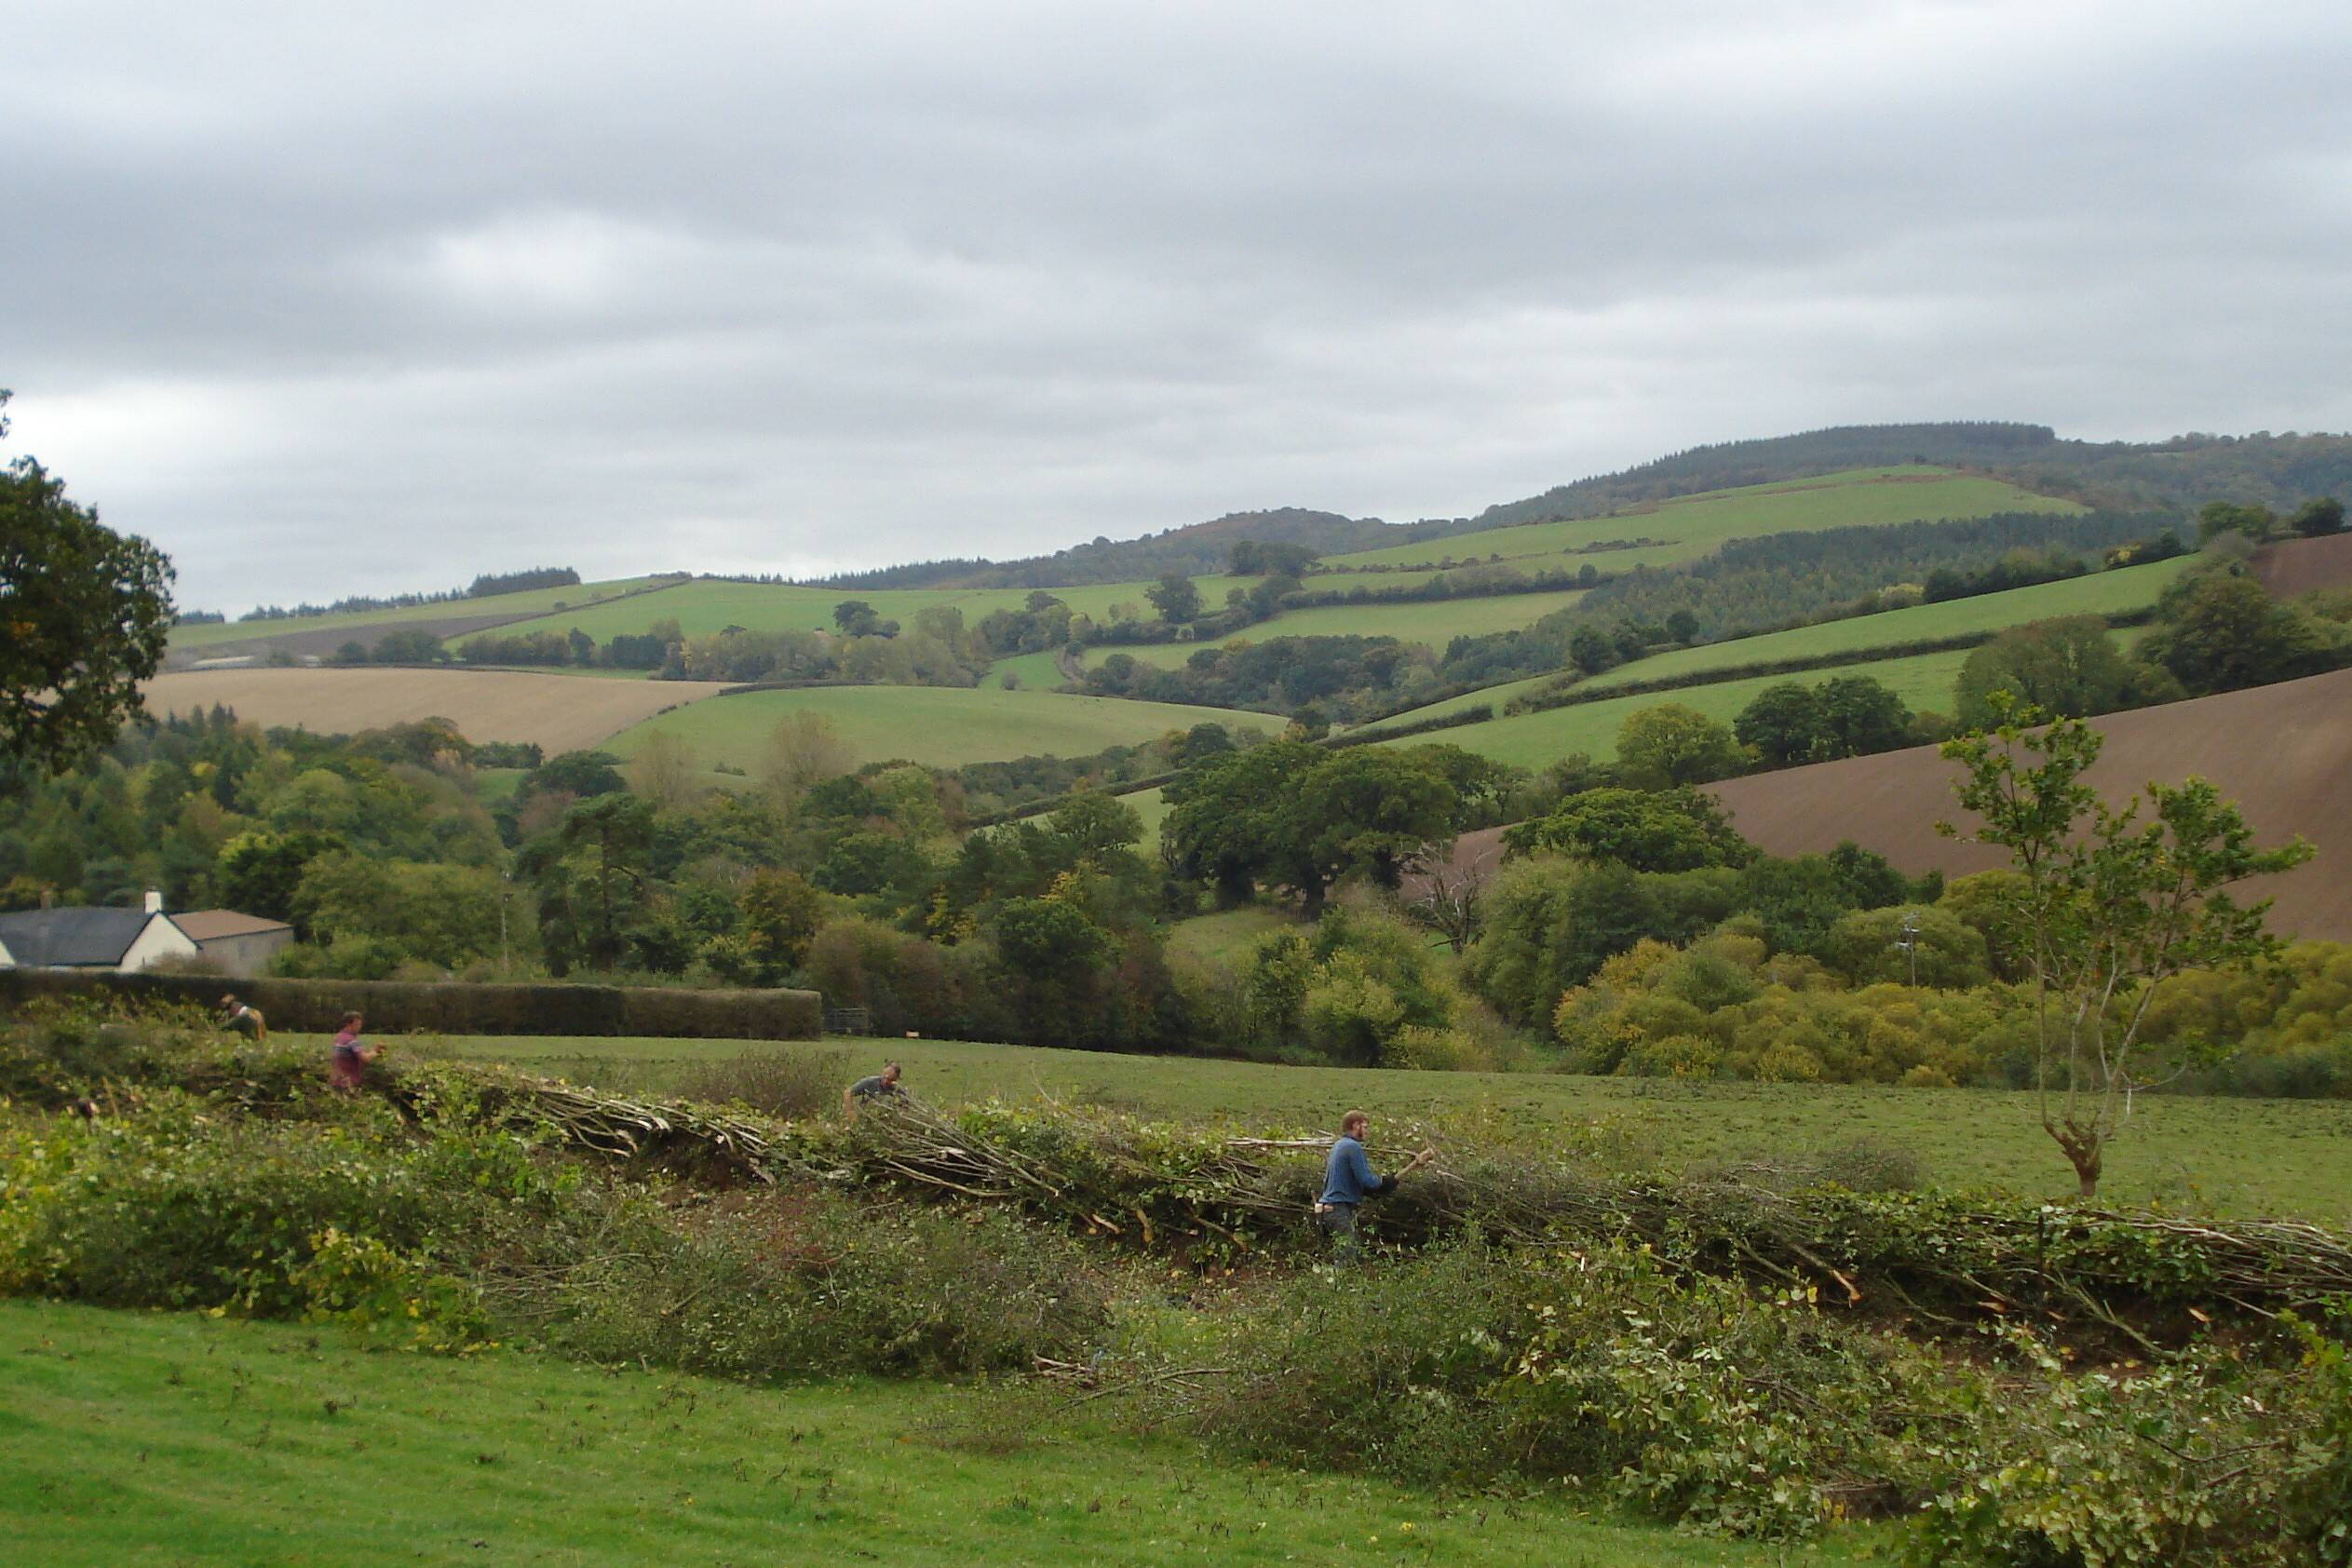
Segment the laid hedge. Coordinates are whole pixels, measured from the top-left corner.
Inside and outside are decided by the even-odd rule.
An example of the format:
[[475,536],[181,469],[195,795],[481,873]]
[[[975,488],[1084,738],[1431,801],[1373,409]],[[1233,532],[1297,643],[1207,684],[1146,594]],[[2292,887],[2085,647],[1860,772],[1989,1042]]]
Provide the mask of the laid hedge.
[[631,1035],[707,1038],[797,1039],[821,1035],[821,999],[817,992],[791,990],[677,990],[568,983],[507,984],[339,980],[95,972],[12,968],[0,971],[0,1002],[14,1004],[38,997],[110,992],[128,998],[211,1005],[230,990],[262,1010],[274,1029],[331,1033],[348,1010],[361,1011],[372,1032],[503,1035]]

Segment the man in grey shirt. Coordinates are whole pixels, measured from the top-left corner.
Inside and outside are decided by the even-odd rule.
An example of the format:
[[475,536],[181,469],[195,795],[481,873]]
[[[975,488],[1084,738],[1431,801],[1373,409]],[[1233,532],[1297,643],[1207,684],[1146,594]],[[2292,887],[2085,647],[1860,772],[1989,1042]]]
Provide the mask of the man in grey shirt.
[[843,1106],[845,1116],[855,1120],[859,1101],[889,1099],[904,1101],[906,1092],[898,1086],[901,1072],[899,1062],[886,1062],[879,1074],[859,1079],[844,1091]]
[[1371,1168],[1363,1142],[1369,1129],[1369,1116],[1361,1111],[1349,1111],[1343,1118],[1340,1136],[1332,1142],[1328,1157],[1322,1192],[1314,1210],[1319,1227],[1332,1238],[1335,1261],[1353,1264],[1358,1254],[1357,1225],[1358,1205],[1368,1197],[1385,1196],[1394,1190],[1399,1180],[1433,1161],[1435,1149],[1424,1147],[1403,1169],[1387,1177],[1375,1177]]

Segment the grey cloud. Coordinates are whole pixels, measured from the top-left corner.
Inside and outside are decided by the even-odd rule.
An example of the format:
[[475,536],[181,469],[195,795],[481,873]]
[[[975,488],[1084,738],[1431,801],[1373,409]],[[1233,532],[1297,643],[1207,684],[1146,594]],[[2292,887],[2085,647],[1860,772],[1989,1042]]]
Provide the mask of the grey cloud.
[[2352,30],[2337,8],[2135,5],[1486,7],[1432,14],[1399,7],[196,7],[85,0],[25,9],[0,61],[11,142],[0,172],[0,383],[17,388],[18,438],[108,513],[175,552],[187,602],[210,607],[458,581],[480,570],[561,559],[596,573],[673,565],[811,570],[952,553],[1019,554],[1255,506],[1302,504],[1398,517],[1453,513],[1693,443],[1847,420],[1964,416],[2041,419],[2090,437],[2352,424],[2340,366],[2352,131],[2334,76]]

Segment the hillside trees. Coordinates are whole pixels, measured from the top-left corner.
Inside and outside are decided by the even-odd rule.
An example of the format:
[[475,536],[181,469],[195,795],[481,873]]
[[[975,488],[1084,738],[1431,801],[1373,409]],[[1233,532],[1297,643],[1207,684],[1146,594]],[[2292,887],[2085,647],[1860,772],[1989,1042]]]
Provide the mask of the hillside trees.
[[1158,611],[1162,618],[1172,624],[1184,624],[1198,618],[1203,603],[1197,587],[1190,577],[1179,573],[1167,573],[1144,590],[1145,597]]
[[[161,551],[141,536],[118,534],[100,523],[96,511],[67,499],[65,484],[29,456],[19,456],[0,471],[0,789],[19,767],[57,770],[92,755],[111,740],[124,722],[142,711],[137,685],[159,669],[171,626],[172,567]],[[9,428],[5,413],[0,413],[0,437]],[[10,395],[0,388],[0,411]]]
[[2276,849],[2258,849],[2244,818],[2205,780],[2150,786],[2118,809],[2102,800],[2081,777],[2099,754],[2102,737],[2077,719],[2041,726],[2045,714],[2001,700],[1997,728],[1954,738],[1942,750],[1966,770],[1956,799],[1981,822],[1968,838],[2007,849],[2019,876],[2011,912],[2036,1000],[2034,1077],[2041,1125],[2072,1163],[2084,1199],[2095,1197],[2108,1144],[2125,1128],[2133,1092],[2183,1072],[2192,1063],[2152,1057],[2143,1025],[2157,984],[2185,969],[2228,969],[2269,958],[2280,945],[2263,929],[2268,900],[2241,904],[2229,889],[2248,877],[2290,870],[2312,856],[2300,838]]
[[1567,797],[1549,816],[1511,828],[1505,839],[1514,851],[1553,851],[1582,859],[1615,861],[1642,872],[1677,872],[1744,865],[1755,858],[1755,850],[1741,838],[1711,799],[1687,788],[1660,791],[1600,787]]
[[2312,499],[2300,507],[2289,520],[2290,524],[2299,535],[2305,537],[2321,537],[2342,533],[2345,526],[2345,507],[2340,499],[2329,496]]
[[2276,601],[2251,576],[2219,569],[2183,578],[2160,602],[2160,624],[2142,643],[2142,656],[2173,675],[2190,694],[2200,695],[2278,682],[2317,672],[2340,661],[2347,641],[2341,629]]
[[1898,748],[1911,742],[1913,718],[1899,696],[1872,677],[1840,676],[1814,687],[1791,681],[1767,687],[1740,712],[1734,723],[1735,737],[1770,765],[1790,765],[1868,754]]
[[1636,782],[1659,789],[1692,786],[1728,777],[1745,770],[1746,758],[1731,729],[1682,703],[1663,702],[1642,708],[1627,718],[1618,729],[1617,748],[1620,771]]
[[1245,899],[1263,882],[1291,888],[1317,910],[1331,886],[1343,877],[1358,874],[1392,888],[1415,853],[1459,830],[1466,807],[1448,749],[1350,748],[1334,753],[1303,740],[1284,740],[1213,758],[1167,787],[1172,808],[1162,831],[1163,841],[1181,873],[1213,883],[1226,901]]
[[2074,616],[2037,622],[2007,629],[1968,655],[1955,688],[1956,715],[1962,725],[1980,728],[1995,722],[1995,695],[2071,718],[2094,715],[2133,705],[2139,690],[2134,669],[2116,648],[2104,621],[2095,616]]

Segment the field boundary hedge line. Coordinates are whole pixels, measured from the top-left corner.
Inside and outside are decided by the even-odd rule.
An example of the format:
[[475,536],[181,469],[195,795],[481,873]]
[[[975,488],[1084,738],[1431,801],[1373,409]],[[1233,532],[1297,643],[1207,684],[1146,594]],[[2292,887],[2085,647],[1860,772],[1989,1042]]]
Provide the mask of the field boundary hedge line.
[[[1550,690],[1532,693],[1507,705],[1506,713],[1534,712],[1627,696],[1636,696],[1742,680],[1805,672],[1980,647],[2017,627],[1980,629],[1941,638],[1918,639],[1731,666],[1722,666],[1644,681],[1625,682],[1595,689],[1590,676]],[[2112,629],[2146,625],[2155,618],[2154,606],[2099,615]]]
[[821,997],[817,992],[797,990],[686,990],[564,983],[520,984],[332,980],[11,968],[0,971],[0,1001],[15,1005],[41,997],[107,994],[131,1001],[210,1005],[230,990],[262,1010],[274,1027],[302,1032],[332,1032],[348,1010],[362,1012],[372,1032],[394,1034],[416,1031],[475,1035],[602,1035],[692,1038],[812,1039],[821,1037]]

